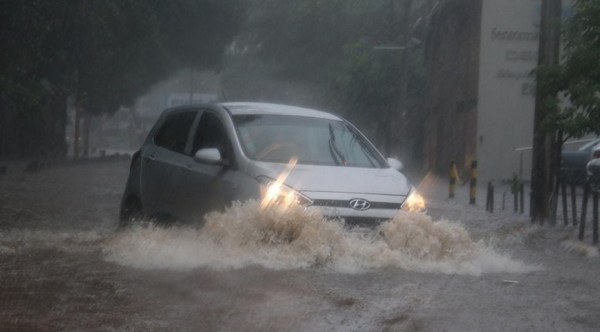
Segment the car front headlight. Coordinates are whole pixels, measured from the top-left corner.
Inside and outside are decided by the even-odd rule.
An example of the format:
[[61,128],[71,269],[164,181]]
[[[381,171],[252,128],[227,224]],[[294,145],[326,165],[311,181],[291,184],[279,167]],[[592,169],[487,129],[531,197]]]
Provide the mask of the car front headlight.
[[275,180],[265,176],[260,176],[256,178],[261,185],[261,208],[264,208],[276,205],[280,207],[287,208],[293,204],[304,206],[310,206],[313,202],[309,198],[299,192],[288,186],[287,186],[280,181]]
[[407,198],[402,205],[401,208],[403,211],[412,212],[421,212],[425,211],[426,207],[425,199],[417,192],[416,188],[412,187]]

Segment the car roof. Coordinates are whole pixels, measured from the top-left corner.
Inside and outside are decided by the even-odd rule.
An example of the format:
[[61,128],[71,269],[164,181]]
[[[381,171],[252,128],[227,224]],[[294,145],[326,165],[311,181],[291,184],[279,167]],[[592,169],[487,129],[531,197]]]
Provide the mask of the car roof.
[[342,120],[341,118],[333,114],[325,112],[307,108],[278,104],[252,102],[227,102],[218,104],[225,108],[233,115],[250,115],[254,114],[265,115],[282,115],[299,116],[310,117],[334,120]]

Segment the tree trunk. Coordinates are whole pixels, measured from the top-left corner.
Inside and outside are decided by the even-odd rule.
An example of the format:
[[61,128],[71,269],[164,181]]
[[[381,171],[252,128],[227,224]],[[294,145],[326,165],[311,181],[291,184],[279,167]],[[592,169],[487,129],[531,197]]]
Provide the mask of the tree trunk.
[[7,157],[7,151],[8,153],[7,144],[7,127],[8,118],[7,109],[4,108],[3,96],[0,92],[0,161]]
[[80,150],[79,146],[80,134],[80,115],[82,111],[81,108],[81,102],[78,97],[76,101],[75,109],[74,124],[74,132],[73,151],[73,155],[75,159],[79,158],[79,154]]
[[91,118],[90,114],[86,111],[84,111],[83,118],[84,123],[83,124],[83,149],[82,153],[84,157],[88,157],[89,156],[90,144],[90,136],[91,122]]
[[[556,138],[555,134],[546,130],[544,126],[549,114],[545,101],[549,98],[554,98],[540,88],[538,83],[536,94],[534,121],[532,173],[532,222],[543,224],[551,215],[551,203],[554,184],[558,167],[556,163]],[[557,65],[559,61],[560,21],[562,8],[560,0],[542,0],[542,16],[540,30],[540,36],[538,66],[549,65]]]

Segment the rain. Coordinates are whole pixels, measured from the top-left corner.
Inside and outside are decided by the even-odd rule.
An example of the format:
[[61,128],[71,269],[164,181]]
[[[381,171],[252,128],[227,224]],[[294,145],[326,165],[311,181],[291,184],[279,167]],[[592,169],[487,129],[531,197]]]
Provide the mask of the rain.
[[600,166],[598,76],[598,7],[594,0],[559,1],[423,0],[173,0],[168,2],[67,0],[49,2],[8,0],[0,3],[0,278],[0,331],[129,330],[226,331],[595,331],[600,328],[598,213]]

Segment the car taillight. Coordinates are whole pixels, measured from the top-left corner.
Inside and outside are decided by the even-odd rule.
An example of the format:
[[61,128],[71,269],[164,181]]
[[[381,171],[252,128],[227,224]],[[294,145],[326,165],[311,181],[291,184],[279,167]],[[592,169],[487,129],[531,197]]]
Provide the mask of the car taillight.
[[600,149],[598,150],[593,151],[592,155],[592,159],[600,158]]

